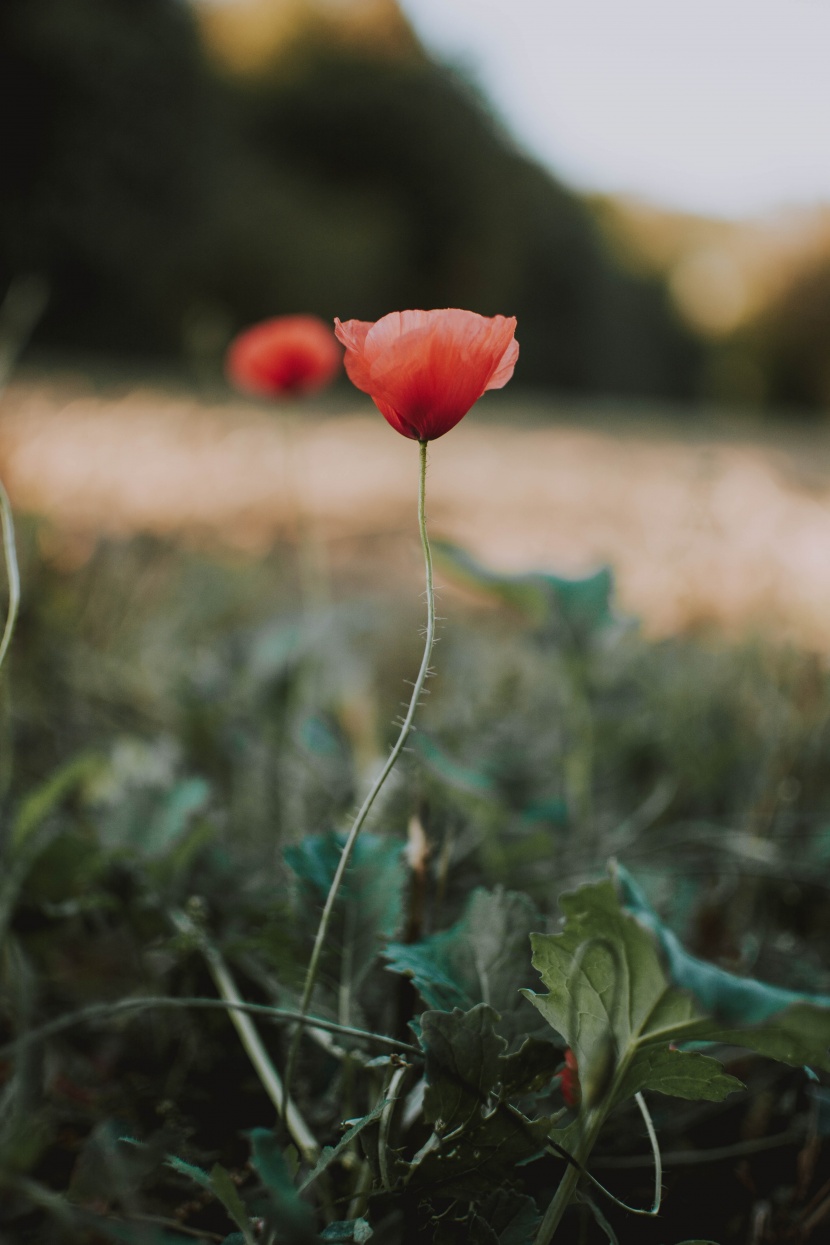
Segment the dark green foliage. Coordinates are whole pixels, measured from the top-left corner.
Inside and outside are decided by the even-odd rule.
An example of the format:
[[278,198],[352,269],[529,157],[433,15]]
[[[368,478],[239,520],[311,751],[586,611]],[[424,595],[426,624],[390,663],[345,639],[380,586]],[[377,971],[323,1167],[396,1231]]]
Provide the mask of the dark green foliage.
[[434,542],[435,564],[456,580],[516,609],[543,635],[559,634],[564,643],[583,644],[613,620],[611,603],[614,589],[613,574],[610,567],[603,567],[591,575],[582,578],[570,579],[548,573],[534,573],[510,576],[491,571],[480,564],[464,550],[445,542]]
[[[646,1161],[649,1141],[625,1098],[645,1086],[660,1140],[670,1155],[738,1143],[749,1128],[801,1138],[822,1098],[805,1094],[800,1062],[826,1067],[826,1010],[783,994],[830,995],[827,967],[827,676],[818,663],[790,652],[675,641],[650,646],[632,628],[609,627],[576,655],[561,633],[540,634],[514,613],[455,616],[440,651],[439,676],[418,720],[430,744],[408,755],[357,847],[313,1012],[409,1042],[402,1056],[351,1033],[306,1033],[293,1093],[324,1157],[300,1160],[285,1133],[272,1134],[274,1111],[225,1013],[193,1008],[102,1014],[39,1038],[39,1025],[88,1004],[158,995],[217,999],[199,936],[218,949],[246,1000],[291,1007],[355,797],[394,729],[377,739],[400,697],[400,675],[417,646],[417,620],[395,604],[339,603],[310,617],[290,609],[290,579],[279,557],[246,568],[179,554],[149,542],[101,547],[88,566],[71,574],[42,565],[24,531],[26,601],[9,669],[8,772],[0,880],[9,922],[0,971],[0,1047],[27,1033],[33,1041],[0,1055],[0,1235],[22,1245],[140,1239],[138,1216],[158,1217],[219,1240],[264,1213],[296,1238],[362,1242],[529,1245],[566,1165],[544,1147],[549,1130],[566,1151],[576,1137],[558,1085],[565,1042],[580,1046],[583,1090],[593,1102],[618,1101],[597,1146],[600,1160]],[[604,1216],[624,1245],[667,1245],[701,1229],[732,1245],[746,1240],[753,1207],[730,1164],[668,1167],[668,1200],[660,1223],[631,1221],[595,1190],[562,1229],[564,1241],[584,1210],[590,1245]],[[783,1072],[745,1058],[728,1070],[765,1094],[743,1096],[709,1050],[669,1050],[668,1036],[740,1044],[797,1065]],[[796,1154],[762,1150],[741,1160],[762,1187],[778,1187]],[[252,1018],[272,1064],[281,1073],[291,1026],[283,1017]],[[432,852],[416,877],[403,852],[410,817],[417,812]],[[596,875],[613,849],[631,872],[556,901],[568,883]],[[821,1159],[809,1191],[780,1193],[782,1234],[828,1176]],[[642,1171],[609,1173],[612,1192],[636,1205],[648,1204]],[[779,983],[774,990],[734,975],[736,935],[752,933],[753,976]],[[536,1009],[519,992],[534,985],[529,934],[548,994]],[[577,821],[576,758],[592,816]],[[568,817],[530,815],[568,796]],[[774,1014],[741,1013],[747,990]],[[623,1042],[637,1047],[610,1091]],[[185,909],[198,934],[182,933],[170,916]],[[175,1227],[151,1224],[152,1239],[177,1238]],[[771,1102],[760,1126],[747,1113]],[[704,1017],[690,989],[717,1015]],[[612,985],[622,964],[627,990]]]
[[314,1217],[311,1206],[300,1199],[290,1171],[273,1132],[260,1128],[251,1132],[252,1164],[264,1187],[264,1196],[259,1200],[258,1211],[266,1220],[271,1228],[279,1230],[281,1240],[287,1245],[316,1245],[318,1237],[314,1224]]
[[705,1028],[707,1022],[686,994],[673,987],[663,970],[652,938],[619,905],[611,882],[584,887],[559,899],[566,921],[561,935],[533,935],[533,962],[549,991],[547,996],[524,992],[576,1054],[583,1094],[590,1106],[606,1102],[609,1107],[645,1089],[694,1100],[718,1101],[744,1086],[736,1078],[726,1075],[714,1059],[669,1047],[696,1035],[696,1023]]
[[[356,989],[377,957],[382,941],[394,935],[400,927],[402,916],[402,892],[406,881],[401,846],[398,842],[367,833],[359,838],[339,893],[334,919],[332,943],[340,955],[348,959],[350,977]],[[346,836],[331,834],[308,838],[286,851],[286,860],[299,882],[298,912],[310,912],[313,922],[328,895]]]
[[465,1012],[479,1004],[486,1004],[499,1014],[497,1031],[511,1043],[533,1029],[534,1020],[520,998],[518,983],[526,977],[528,961],[527,952],[529,935],[540,926],[540,918],[527,896],[498,889],[491,893],[479,888],[471,896],[461,919],[450,929],[413,944],[391,943],[385,953],[392,971],[409,975],[428,1007],[449,1011],[458,1008]]
[[[421,1041],[426,1053],[424,1119],[434,1127],[437,1146],[421,1158],[413,1172],[407,1174],[407,1181],[429,1192],[432,1197],[456,1197],[476,1199],[486,1190],[509,1178],[516,1164],[541,1152],[552,1121],[546,1117],[530,1120],[508,1102],[503,1087],[506,1044],[493,1028],[499,1017],[490,1007],[481,1004],[467,1012],[428,1011],[421,1016]],[[526,1081],[517,1091],[528,1090],[537,1080],[537,1068],[528,1064]],[[513,1068],[513,1080],[522,1082]]]

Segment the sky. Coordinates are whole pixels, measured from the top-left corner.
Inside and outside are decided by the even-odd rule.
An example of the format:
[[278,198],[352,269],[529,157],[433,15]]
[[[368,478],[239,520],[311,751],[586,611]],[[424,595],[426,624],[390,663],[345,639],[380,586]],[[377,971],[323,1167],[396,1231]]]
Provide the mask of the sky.
[[632,195],[666,207],[725,217],[768,215],[782,209],[830,201],[830,0],[399,0],[423,42],[443,59],[456,64],[486,92],[500,117],[523,148],[580,190]]

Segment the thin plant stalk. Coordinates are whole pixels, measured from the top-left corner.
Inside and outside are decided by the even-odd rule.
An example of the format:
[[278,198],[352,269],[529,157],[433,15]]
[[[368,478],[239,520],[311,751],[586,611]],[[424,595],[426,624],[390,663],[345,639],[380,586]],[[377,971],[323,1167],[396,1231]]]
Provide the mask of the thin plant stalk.
[[2,528],[2,541],[8,585],[8,607],[6,621],[0,641],[0,668],[3,664],[12,636],[20,604],[20,580],[16,549],[12,508],[4,485],[0,481],[0,524]]
[[307,971],[299,1010],[301,1018],[293,1036],[287,1059],[285,1073],[285,1089],[289,1093],[305,1021],[318,975],[322,953],[326,942],[336,900],[358,838],[373,804],[402,752],[412,728],[415,714],[429,671],[435,632],[435,606],[432,558],[426,523],[425,502],[427,457],[427,441],[419,441],[420,465],[418,502],[418,521],[425,566],[427,617],[424,652],[407,711],[402,723],[399,735],[381,771],[360,807],[347,837],[322,913]]
[[230,971],[218,950],[209,943],[195,924],[183,913],[171,913],[172,920],[178,929],[196,938],[216,987],[223,1001],[229,1004],[228,1015],[237,1031],[243,1046],[265,1090],[281,1117],[285,1120],[289,1133],[303,1157],[312,1164],[319,1158],[319,1146],[313,1134],[288,1094],[275,1068],[249,1015],[238,1008],[243,1001]]
[[[214,1010],[237,1011],[271,1021],[295,1022],[300,1016],[299,1012],[269,1005],[229,1000],[224,998],[157,996],[147,995],[122,999],[111,1003],[96,1003],[58,1017],[35,1028],[31,1028],[0,1047],[0,1062],[30,1047],[77,1026],[102,1022],[135,1012],[150,1010]],[[313,1016],[307,1017],[310,1027],[321,1031],[353,1038],[363,1042],[418,1058],[423,1054],[417,1047],[399,1040],[350,1026],[346,1027],[326,1019]]]
[[605,1111],[601,1109],[589,1110],[586,1114],[581,1135],[572,1155],[573,1161],[567,1165],[554,1197],[548,1206],[534,1241],[534,1245],[549,1245],[567,1208],[572,1202],[582,1175],[584,1165],[591,1153],[605,1119]]

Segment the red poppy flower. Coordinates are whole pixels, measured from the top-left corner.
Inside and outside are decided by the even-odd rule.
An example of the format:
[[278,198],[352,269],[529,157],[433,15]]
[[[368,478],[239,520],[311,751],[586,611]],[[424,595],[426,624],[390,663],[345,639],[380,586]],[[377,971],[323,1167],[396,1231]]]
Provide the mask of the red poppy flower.
[[577,1059],[569,1047],[565,1052],[565,1065],[555,1076],[559,1081],[563,1098],[567,1106],[572,1107],[578,1106],[581,1100],[581,1090],[578,1073]]
[[352,320],[343,323],[335,320],[335,334],[346,348],[345,368],[355,386],[368,394],[389,424],[405,437],[427,442],[443,435],[457,424],[486,390],[503,387],[512,376],[520,348],[514,338],[516,319],[499,316],[490,318],[456,308],[430,311],[414,310],[391,313],[374,323]]
[[292,315],[268,319],[241,332],[231,343],[226,358],[226,372],[231,383],[244,392],[258,396],[273,397],[311,393],[322,389],[332,381],[340,368],[342,356],[332,331],[324,321],[312,315]]

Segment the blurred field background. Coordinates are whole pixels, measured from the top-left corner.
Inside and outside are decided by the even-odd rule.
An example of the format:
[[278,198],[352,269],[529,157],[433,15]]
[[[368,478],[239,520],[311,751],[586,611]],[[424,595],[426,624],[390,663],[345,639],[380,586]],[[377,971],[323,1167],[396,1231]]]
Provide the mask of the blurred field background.
[[[48,518],[51,543],[68,563],[103,534],[164,533],[254,552],[295,531],[297,498],[339,565],[357,547],[396,550],[392,533],[407,528],[407,453],[345,388],[296,419],[290,450],[277,414],[230,397],[222,382],[222,356],[234,331],[262,316],[298,311],[373,319],[394,307],[455,305],[518,315],[522,357],[515,381],[434,454],[432,513],[440,530],[506,569],[551,565],[567,573],[610,561],[618,573],[621,602],[655,635],[711,623],[761,630],[814,647],[826,645],[830,567],[826,551],[826,414],[830,401],[830,209],[813,201],[753,219],[709,218],[609,194],[578,194],[525,154],[471,78],[429,55],[395,0],[243,0],[186,5],[159,0],[137,7],[101,0],[12,0],[3,8],[0,66],[17,123],[3,127],[0,155],[6,173],[0,207],[0,286],[37,281],[43,302],[17,379],[0,409],[0,463],[16,506]],[[16,334],[14,305],[3,318],[7,338]],[[303,466],[292,484],[292,453]]]

